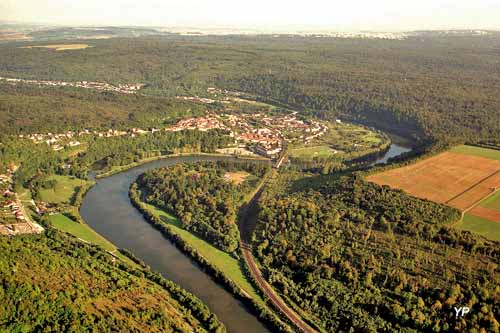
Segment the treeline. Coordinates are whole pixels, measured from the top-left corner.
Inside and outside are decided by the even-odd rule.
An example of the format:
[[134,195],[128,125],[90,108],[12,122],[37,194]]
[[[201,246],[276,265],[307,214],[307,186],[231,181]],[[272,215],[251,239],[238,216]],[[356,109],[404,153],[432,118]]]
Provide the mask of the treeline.
[[[217,161],[192,164],[181,164],[166,168],[151,170],[138,177],[137,184],[142,191],[146,202],[172,213],[179,218],[182,223],[183,228],[202,237],[217,247],[227,252],[231,253],[237,250],[239,245],[239,231],[236,222],[238,210],[246,193],[250,191],[258,180],[269,170],[270,166],[266,163]],[[249,177],[240,184],[235,183],[229,178],[225,178],[225,173],[243,171],[250,173]]]
[[203,152],[214,152],[218,148],[226,146],[232,139],[219,129],[206,132],[194,131],[168,132],[162,131],[150,134],[133,137],[92,138],[84,142],[88,145],[88,149],[75,155],[65,155],[60,152],[56,152],[49,146],[44,143],[35,144],[28,140],[15,138],[7,136],[1,137],[0,154],[0,172],[4,172],[10,166],[15,165],[19,167],[15,174],[14,180],[17,187],[23,187],[27,188],[38,183],[42,185],[44,177],[52,174],[71,175],[85,180],[89,170],[96,169],[102,172],[107,171],[116,166],[123,166],[139,161],[144,158],[182,152],[190,153]]
[[161,131],[151,134],[138,136],[133,138],[129,137],[97,138],[89,142],[89,148],[75,159],[74,163],[75,167],[70,172],[75,175],[82,177],[84,172],[91,168],[97,169],[101,171],[107,171],[115,166],[124,166],[138,161],[145,158],[175,153],[215,152],[216,149],[223,147],[232,142],[232,139],[222,130],[213,130],[206,132],[185,130],[187,131],[169,132]]
[[[402,192],[368,183],[354,176],[322,176],[292,181],[301,175],[285,175],[289,181],[277,181],[267,188],[259,202],[260,210],[259,220],[254,236],[255,253],[269,282],[289,301],[297,305],[327,331],[362,331],[457,332],[470,331],[499,332],[498,287],[500,280],[498,243],[447,227],[443,223],[455,221],[460,216],[456,210],[431,202],[410,197]],[[456,317],[454,307],[469,306],[472,310],[466,318]]]
[[150,331],[207,332],[222,333],[226,330],[214,314],[198,299],[178,286],[145,268],[134,267],[116,260],[99,247],[86,244],[50,228],[42,235],[7,237],[0,237],[0,249],[3,254],[0,266],[0,330],[11,332],[42,331],[46,332],[103,331],[122,331],[137,332]]

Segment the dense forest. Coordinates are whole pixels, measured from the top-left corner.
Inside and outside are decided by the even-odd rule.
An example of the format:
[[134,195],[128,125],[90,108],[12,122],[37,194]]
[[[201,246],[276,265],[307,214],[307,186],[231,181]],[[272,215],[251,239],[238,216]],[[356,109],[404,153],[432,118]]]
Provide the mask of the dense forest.
[[[268,280],[285,298],[306,312],[309,319],[329,332],[364,332],[387,331],[428,332],[499,332],[499,295],[500,272],[498,266],[500,255],[498,244],[443,225],[460,219],[459,212],[454,209],[431,202],[410,197],[404,193],[369,183],[354,175],[305,176],[292,172],[282,174],[264,193],[259,202],[260,208],[259,220],[254,236],[254,247]],[[466,318],[456,317],[453,306],[470,306],[471,312]]]
[[[230,253],[238,249],[240,235],[236,221],[239,208],[245,195],[255,186],[257,181],[270,169],[267,163],[219,161],[215,163],[209,162],[199,163],[191,165],[185,164],[149,171],[139,177],[137,181],[138,187],[143,191],[144,201],[166,210],[179,217],[184,228],[204,238],[219,248]],[[228,173],[243,172],[245,178],[241,183],[237,183],[226,177]]]
[[203,115],[203,108],[199,105],[170,98],[127,95],[109,92],[99,92],[85,89],[69,88],[44,88],[28,85],[11,86],[0,81],[0,131],[4,134],[22,134],[55,132],[60,133],[67,130],[88,129],[129,129],[133,127],[160,127],[174,122],[180,118]]
[[49,230],[42,235],[7,237],[0,237],[0,316],[0,330],[6,332],[96,332],[126,331],[131,332],[225,332],[225,328],[201,301],[169,281],[165,280],[158,275],[138,265],[134,266],[120,262],[101,249],[84,243],[54,230]]
[[[500,136],[500,101],[498,96],[500,64],[498,54],[500,35],[494,32],[482,36],[422,34],[400,40],[370,40],[331,38],[311,38],[294,36],[260,37],[231,36],[185,37],[180,36],[129,38],[87,41],[92,47],[88,49],[68,52],[58,52],[45,49],[25,49],[26,42],[0,44],[0,76],[73,81],[83,80],[116,83],[143,83],[148,85],[142,94],[171,96],[186,94],[203,94],[208,86],[239,90],[269,99],[303,108],[305,112],[328,118],[340,116],[431,142],[456,142],[486,140]],[[45,115],[42,106],[34,105],[41,110],[32,110],[32,114]],[[122,97],[127,101],[140,97]],[[154,99],[145,104],[155,105]],[[9,111],[3,108],[2,117]]]

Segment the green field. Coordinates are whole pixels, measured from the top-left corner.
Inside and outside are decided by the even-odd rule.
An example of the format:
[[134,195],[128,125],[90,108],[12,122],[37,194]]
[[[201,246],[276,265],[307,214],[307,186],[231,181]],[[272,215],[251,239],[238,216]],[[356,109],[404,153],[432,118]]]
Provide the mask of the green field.
[[61,158],[66,159],[73,156],[77,155],[87,150],[88,148],[88,143],[84,142],[79,146],[70,148],[66,148],[63,150],[59,152]]
[[105,250],[113,252],[117,249],[113,244],[97,233],[86,224],[79,223],[72,220],[64,215],[60,214],[56,214],[49,217],[51,224],[57,229],[68,233],[87,242],[95,244],[102,246]]
[[315,157],[329,157],[335,155],[334,152],[329,146],[325,145],[321,145],[319,146],[315,146],[299,148],[292,149],[290,152],[290,157],[294,158],[307,159],[311,159]]
[[451,151],[453,152],[462,154],[488,158],[500,161],[500,150],[490,149],[472,146],[462,145],[452,148]]
[[456,225],[456,227],[463,230],[467,230],[478,234],[483,236],[491,240],[500,241],[500,223],[493,222],[486,219],[474,216],[469,214],[465,214],[464,219]]
[[225,252],[218,249],[199,237],[182,228],[181,223],[177,218],[149,204],[145,204],[148,209],[153,212],[172,227],[173,231],[176,233],[211,263],[223,271],[226,276],[232,280],[249,295],[253,298],[262,303],[263,301],[243,272],[239,261]]
[[377,132],[356,124],[344,123],[325,123],[328,127],[328,131],[323,135],[315,139],[309,144],[298,144],[290,146],[289,155],[292,159],[303,160],[313,160],[315,157],[320,158],[331,158],[337,155],[339,159],[348,159],[355,158],[382,148],[388,141],[384,136]]
[[500,210],[500,191],[497,191],[497,192],[484,200],[480,203],[480,206],[497,210]]
[[76,191],[76,187],[83,186],[87,185],[89,182],[79,179],[73,177],[56,175],[53,175],[47,178],[47,180],[55,180],[56,182],[54,188],[46,189],[40,189],[40,199],[43,201],[53,203],[69,202]]

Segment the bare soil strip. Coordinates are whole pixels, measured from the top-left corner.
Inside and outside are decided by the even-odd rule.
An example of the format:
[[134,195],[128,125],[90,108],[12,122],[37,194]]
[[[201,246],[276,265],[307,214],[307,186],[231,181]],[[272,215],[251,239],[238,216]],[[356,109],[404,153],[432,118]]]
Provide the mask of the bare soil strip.
[[475,216],[479,217],[495,222],[500,223],[500,211],[484,207],[478,206],[475,207],[469,211],[469,213]]
[[87,44],[55,44],[53,45],[42,45],[30,46],[20,47],[25,49],[42,48],[51,49],[56,51],[77,50],[85,49],[89,47],[91,47]]
[[496,191],[500,186],[500,170],[499,170],[466,190],[462,193],[446,202],[446,204],[461,210],[464,211],[478,203]]

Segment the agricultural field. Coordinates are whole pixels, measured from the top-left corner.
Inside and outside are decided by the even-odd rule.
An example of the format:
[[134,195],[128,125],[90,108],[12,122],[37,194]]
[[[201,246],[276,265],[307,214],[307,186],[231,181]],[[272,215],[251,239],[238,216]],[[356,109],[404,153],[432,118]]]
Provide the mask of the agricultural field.
[[64,202],[69,203],[77,188],[78,187],[85,186],[89,183],[83,180],[72,177],[56,175],[53,175],[47,178],[47,182],[51,182],[53,185],[48,188],[44,188],[39,190],[40,199],[45,202],[56,203],[62,203]]
[[[393,188],[401,189],[413,196],[450,205],[463,211],[476,204],[481,200],[491,194],[494,189],[500,187],[500,161],[492,158],[488,158],[469,153],[449,151],[404,167],[399,168],[368,176],[368,180],[381,185],[387,185]],[[500,155],[500,151],[491,151],[492,156]]]
[[500,191],[497,191],[495,194],[490,196],[484,200],[478,205],[480,206],[496,210],[500,210]]
[[492,209],[484,207],[480,205],[473,207],[469,212],[471,212],[469,213],[475,216],[484,218],[489,220],[492,221],[500,223],[500,210]]
[[483,157],[500,161],[500,151],[498,150],[479,147],[473,146],[472,146],[463,145],[452,148],[451,151],[454,152],[461,154],[476,156]]
[[463,219],[459,223],[455,225],[456,228],[473,232],[480,235],[492,240],[499,241],[500,243],[500,223],[493,222],[487,219],[469,214],[465,214]]
[[464,217],[456,226],[461,229],[472,231],[494,240],[500,240],[500,179],[500,151],[496,150],[469,146],[460,146],[438,155],[401,168],[386,171],[367,177],[369,181],[382,185],[387,185],[393,188],[401,189],[413,196],[449,205],[458,209],[464,213]]
[[292,149],[290,153],[290,157],[294,158],[303,159],[312,159],[316,157],[323,158],[332,157],[339,152],[326,145],[319,145],[317,146],[311,146],[299,148]]

